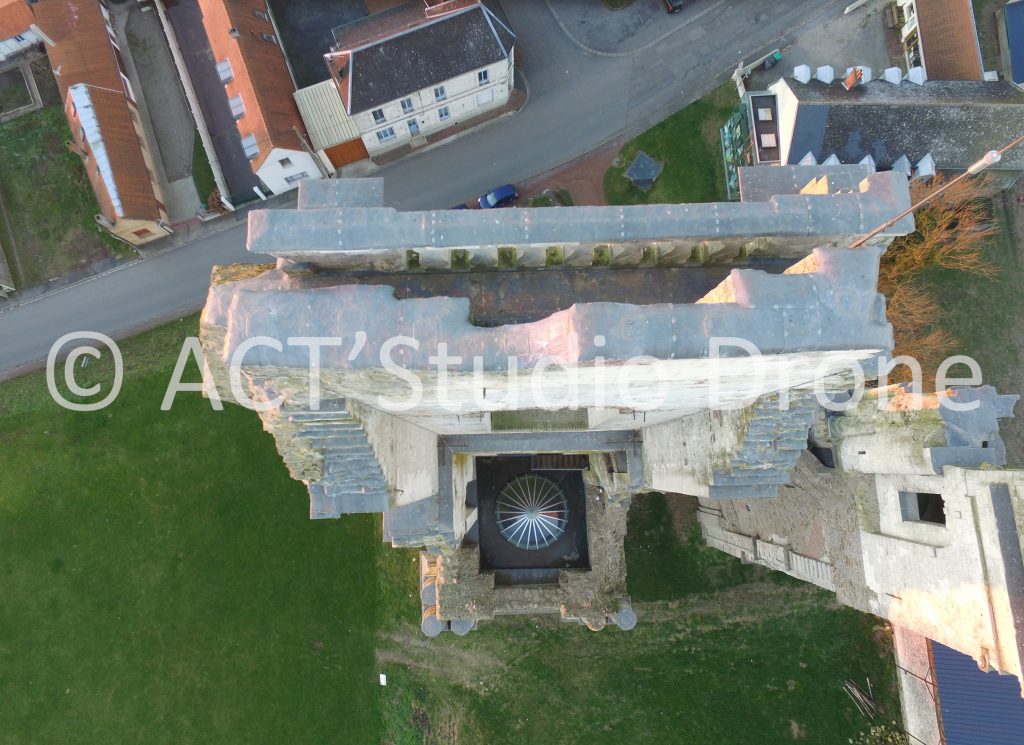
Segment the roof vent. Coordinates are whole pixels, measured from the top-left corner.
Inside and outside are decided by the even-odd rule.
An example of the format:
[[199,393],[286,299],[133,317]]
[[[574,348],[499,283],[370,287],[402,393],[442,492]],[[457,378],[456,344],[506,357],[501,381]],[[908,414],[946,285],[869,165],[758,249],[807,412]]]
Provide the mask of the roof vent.
[[860,165],[863,165],[868,167],[870,173],[875,173],[877,169],[876,164],[872,156],[868,154],[860,161]]
[[923,85],[926,80],[925,72],[923,67],[918,66],[910,69],[906,75],[905,79],[918,85]]
[[821,83],[830,84],[834,81],[835,77],[834,69],[829,65],[825,65],[817,68],[816,73],[816,77]]
[[929,152],[924,155],[917,165],[915,171],[915,178],[925,178],[933,176],[936,174],[936,165],[931,153]]
[[893,163],[892,170],[894,171],[904,173],[909,179],[912,174],[912,170],[910,162],[906,156],[907,155],[902,155]]
[[898,84],[903,80],[903,73],[899,67],[890,67],[885,70],[883,74],[883,79],[889,83]]
[[240,33],[236,27],[233,27],[229,28],[229,35],[234,38],[238,38],[240,37]]
[[793,78],[802,83],[807,84],[811,78],[811,68],[807,65],[798,65],[793,70]]

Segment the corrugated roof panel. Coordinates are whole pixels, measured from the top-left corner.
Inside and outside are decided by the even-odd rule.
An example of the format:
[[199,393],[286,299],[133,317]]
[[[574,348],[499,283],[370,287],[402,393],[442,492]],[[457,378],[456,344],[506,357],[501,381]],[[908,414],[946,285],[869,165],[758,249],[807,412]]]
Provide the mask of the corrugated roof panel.
[[333,80],[327,80],[295,92],[294,96],[314,149],[318,151],[359,137],[359,133],[354,122],[347,112]]
[[1024,702],[1018,682],[1014,677],[981,671],[972,658],[933,641],[932,646],[943,724],[947,745],[1020,745],[1024,736]]

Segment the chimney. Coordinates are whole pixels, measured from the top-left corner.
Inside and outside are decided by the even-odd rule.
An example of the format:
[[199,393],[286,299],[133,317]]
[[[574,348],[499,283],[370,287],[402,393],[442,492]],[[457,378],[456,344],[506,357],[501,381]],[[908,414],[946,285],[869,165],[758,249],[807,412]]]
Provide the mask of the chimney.
[[905,77],[905,79],[918,85],[923,85],[927,79],[925,74],[924,67],[917,66],[910,69]]
[[829,65],[825,65],[817,68],[816,74],[816,78],[823,83],[830,84],[834,81],[835,77],[834,69]]
[[854,67],[849,70],[842,84],[847,91],[851,90],[860,83],[863,73],[859,67]]
[[888,82],[895,84],[899,84],[903,78],[901,69],[898,67],[890,67],[885,70],[882,77]]
[[809,65],[799,65],[793,69],[793,78],[802,83],[807,84],[811,78],[811,71]]

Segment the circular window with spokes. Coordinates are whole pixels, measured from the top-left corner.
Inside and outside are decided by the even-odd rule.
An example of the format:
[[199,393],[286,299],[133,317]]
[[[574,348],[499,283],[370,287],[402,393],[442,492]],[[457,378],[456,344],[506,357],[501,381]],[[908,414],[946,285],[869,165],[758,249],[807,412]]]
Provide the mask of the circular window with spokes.
[[532,550],[546,548],[554,543],[565,534],[568,522],[568,503],[565,493],[557,483],[551,479],[537,474],[526,474],[510,480],[499,492],[496,504],[496,522],[500,533],[509,543],[521,549]]

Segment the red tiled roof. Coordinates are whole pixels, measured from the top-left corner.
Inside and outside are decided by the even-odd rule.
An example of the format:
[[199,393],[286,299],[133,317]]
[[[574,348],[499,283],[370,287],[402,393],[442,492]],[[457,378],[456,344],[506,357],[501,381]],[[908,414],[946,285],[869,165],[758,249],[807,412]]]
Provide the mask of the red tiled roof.
[[[122,213],[125,218],[156,221],[161,218],[149,174],[132,120],[127,99],[121,92],[89,85],[88,90],[94,114],[111,168]],[[96,194],[102,213],[114,223],[118,217],[94,155],[90,152],[90,157],[84,163],[89,180]],[[67,111],[75,139],[76,150],[80,153],[89,152],[88,144],[82,142],[80,124],[73,106],[69,99]]]
[[982,80],[983,74],[981,57],[971,0],[916,0],[921,46],[928,78],[934,80]]
[[242,138],[253,134],[259,147],[259,156],[251,162],[254,171],[260,168],[274,147],[300,151],[302,145],[293,128],[303,131],[303,123],[293,96],[295,90],[279,40],[267,40],[262,35],[276,36],[273,24],[252,12],[268,13],[265,0],[200,0],[203,20],[216,62],[230,60],[234,79],[225,86],[229,98],[240,95],[245,112],[237,123]]
[[98,2],[81,0],[41,0],[33,5],[35,22],[55,44],[46,46],[46,51],[63,98],[67,97],[67,91],[73,84],[82,83],[119,90],[123,90],[118,64]]
[[[123,212],[123,217],[144,220],[157,220],[161,218],[151,174],[147,168],[130,109],[134,104],[129,102],[122,82],[120,68],[99,3],[94,0],[39,0],[33,7],[36,25],[55,43],[45,47],[65,104],[65,109],[76,145],[81,155],[81,126],[67,91],[76,84],[87,85]],[[102,212],[112,222],[117,220],[110,196],[97,170],[95,158],[83,161]]]
[[34,17],[32,11],[25,0],[0,0],[0,40],[6,40],[23,33],[29,29]]

